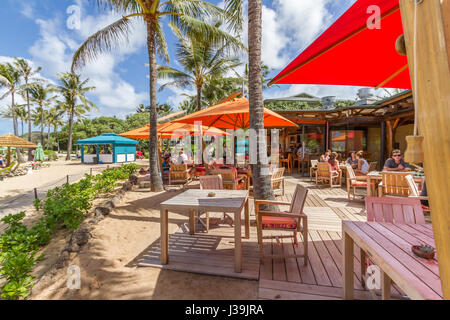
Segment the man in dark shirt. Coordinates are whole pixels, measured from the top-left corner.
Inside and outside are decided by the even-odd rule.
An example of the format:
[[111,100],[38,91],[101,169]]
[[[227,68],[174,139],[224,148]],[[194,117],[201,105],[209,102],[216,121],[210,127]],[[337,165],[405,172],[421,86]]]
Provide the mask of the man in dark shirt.
[[386,160],[386,161],[383,168],[384,171],[406,171],[407,168],[409,168],[409,164],[404,161],[400,150],[396,149],[392,151],[392,157]]

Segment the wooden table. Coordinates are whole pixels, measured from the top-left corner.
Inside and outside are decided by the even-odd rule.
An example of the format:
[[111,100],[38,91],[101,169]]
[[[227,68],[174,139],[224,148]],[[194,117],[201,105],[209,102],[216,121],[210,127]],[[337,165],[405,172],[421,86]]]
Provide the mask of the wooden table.
[[[378,185],[381,180],[382,182],[382,176],[381,172],[373,171],[375,172],[370,172],[366,175],[367,179],[367,196],[378,196]],[[425,181],[425,177],[415,177],[413,174],[413,180],[417,183],[419,184],[420,190],[423,183]]]
[[[241,231],[241,217],[242,209],[245,208],[245,238],[248,239],[250,234],[248,190],[212,190],[190,189],[172,198],[161,203],[160,207],[161,213],[161,264],[168,264],[169,260],[168,243],[168,212],[171,210],[185,210],[189,211],[189,218],[190,234],[195,234],[195,213],[199,211],[202,212],[219,212],[234,213],[235,241],[235,272],[241,272],[242,268],[242,254]],[[217,195],[214,197],[208,197],[209,192],[213,192]]]
[[372,222],[348,221],[342,221],[343,261],[343,294],[345,299],[354,299],[354,244],[359,246],[381,270],[381,279],[382,299],[390,299],[390,289],[392,281],[412,299],[443,299],[438,263],[436,259],[428,260],[415,256],[411,250],[411,245],[426,244],[435,247],[433,231],[430,224],[421,225],[417,224],[400,224]]

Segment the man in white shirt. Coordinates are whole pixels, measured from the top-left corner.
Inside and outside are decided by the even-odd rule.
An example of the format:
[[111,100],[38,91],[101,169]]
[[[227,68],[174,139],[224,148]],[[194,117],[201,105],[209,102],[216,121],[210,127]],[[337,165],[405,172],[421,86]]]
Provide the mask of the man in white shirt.
[[177,160],[177,164],[180,164],[189,163],[189,159],[187,155],[184,152],[182,148],[179,153],[178,159]]

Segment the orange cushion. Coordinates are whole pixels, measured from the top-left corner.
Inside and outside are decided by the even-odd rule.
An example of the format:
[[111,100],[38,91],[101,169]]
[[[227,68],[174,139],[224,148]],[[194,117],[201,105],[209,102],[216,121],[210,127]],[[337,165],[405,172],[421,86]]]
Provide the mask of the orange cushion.
[[363,181],[357,181],[353,180],[352,182],[352,186],[362,186],[366,187],[367,186],[367,182]]
[[238,189],[236,190],[240,190],[245,189],[246,186],[244,181],[240,181],[242,182],[238,183],[236,188]]
[[262,227],[265,228],[278,228],[291,229],[295,229],[297,226],[296,220],[292,218],[286,217],[279,217],[263,216],[262,219]]

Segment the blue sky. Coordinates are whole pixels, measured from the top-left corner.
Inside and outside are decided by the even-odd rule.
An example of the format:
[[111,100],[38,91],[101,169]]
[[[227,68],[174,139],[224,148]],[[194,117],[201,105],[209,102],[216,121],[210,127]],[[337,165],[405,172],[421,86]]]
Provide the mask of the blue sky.
[[[14,57],[22,57],[43,68],[39,76],[57,82],[56,74],[69,70],[72,55],[79,46],[89,35],[119,18],[116,14],[98,9],[94,0],[29,0],[25,1],[9,0],[0,0],[1,5],[0,16],[0,63],[10,61]],[[281,70],[355,2],[355,0],[263,0],[263,61],[273,69],[270,76],[274,76]],[[148,59],[146,44],[145,28],[142,23],[136,23],[135,29],[127,44],[102,56],[81,70],[83,77],[89,78],[97,90],[88,96],[101,109],[90,116],[105,115],[122,117],[133,112],[139,103],[148,104],[148,68],[144,66]],[[264,90],[264,98],[288,96],[304,92],[319,96],[335,95],[341,98],[355,98],[357,87],[294,85],[283,85]],[[158,93],[158,102],[171,104],[175,108],[183,100],[182,93],[193,93],[192,89],[167,89]],[[80,29],[68,29],[67,22],[70,16],[66,10],[71,6],[76,6],[81,10]],[[174,55],[174,37],[169,29],[165,27],[172,67],[177,65]],[[8,119],[0,119],[0,135],[12,132],[12,121]],[[0,110],[10,103],[9,97],[0,101]],[[247,38],[245,25],[244,43]],[[218,0],[210,2],[218,4]]]

